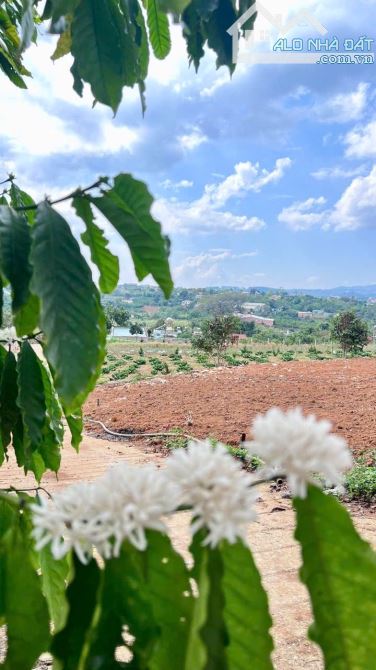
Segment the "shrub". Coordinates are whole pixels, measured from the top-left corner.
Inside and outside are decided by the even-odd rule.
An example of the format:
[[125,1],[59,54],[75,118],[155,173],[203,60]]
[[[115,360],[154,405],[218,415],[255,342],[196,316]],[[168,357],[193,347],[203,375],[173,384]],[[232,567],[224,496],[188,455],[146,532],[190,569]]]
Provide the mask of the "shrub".
[[369,503],[376,500],[376,467],[368,467],[365,465],[357,465],[346,477],[345,485],[348,495],[351,500],[362,500]]
[[173,451],[177,449],[185,448],[187,445],[188,439],[185,437],[180,428],[170,431],[172,432],[176,432],[175,436],[168,437],[165,442],[164,445],[169,451]]

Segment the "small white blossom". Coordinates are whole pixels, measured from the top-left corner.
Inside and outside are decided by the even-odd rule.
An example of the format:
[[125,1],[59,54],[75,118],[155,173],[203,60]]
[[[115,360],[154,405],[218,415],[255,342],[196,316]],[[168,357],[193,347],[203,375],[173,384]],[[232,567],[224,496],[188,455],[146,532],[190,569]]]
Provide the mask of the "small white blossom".
[[41,505],[32,505],[34,526],[33,535],[38,551],[50,543],[53,557],[60,559],[73,548],[81,562],[85,563],[90,559],[94,546],[101,556],[106,559],[119,555],[122,543],[128,539],[138,550],[144,550],[147,544],[145,530],[150,529],[165,531],[165,527],[161,520],[161,516],[174,510],[178,503],[178,494],[177,487],[166,479],[164,473],[153,466],[135,467],[120,464],[111,468],[103,477],[92,483],[77,484],[67,488],[61,493],[57,493],[53,500],[41,500]]
[[214,548],[223,538],[231,543],[235,543],[239,537],[245,539],[246,526],[257,517],[254,510],[254,504],[257,498],[257,494],[251,486],[253,478],[243,470],[241,464],[233,458],[222,444],[217,444],[214,448],[209,440],[204,441],[191,441],[186,449],[177,450],[167,461],[166,470],[167,476],[179,487],[180,495],[180,504],[192,507],[193,522],[191,528],[193,534],[202,528],[208,529],[208,534],[204,542]]
[[282,476],[286,476],[289,487],[293,496],[303,498],[307,497],[307,483],[318,483],[313,480],[313,473],[322,475],[328,484],[335,485],[340,485],[343,479],[343,472],[352,467],[352,459],[350,451],[344,439],[331,433],[332,426],[330,422],[316,419],[314,415],[304,416],[300,408],[290,410],[285,413],[281,409],[273,408],[264,415],[260,415],[255,418],[252,427],[253,441],[245,444],[250,454],[259,456],[265,463],[264,473],[269,476],[274,473]]
[[123,463],[111,468],[98,483],[95,488],[95,507],[98,511],[102,509],[106,510],[108,517],[108,535],[114,539],[113,552],[114,557],[119,554],[122,543],[126,537],[138,550],[145,550],[147,545],[145,534],[146,528],[164,532],[166,528],[161,519],[162,516],[175,510],[178,504],[178,491],[176,486],[167,479],[163,471],[158,469],[152,465],[131,468]]
[[41,497],[40,504],[32,506],[34,523],[33,536],[36,542],[36,549],[40,550],[48,544],[51,544],[51,550],[53,555],[58,561],[72,549],[76,552],[81,562],[86,564],[92,552],[92,538],[90,516],[91,485],[86,483],[79,483],[71,486],[56,495],[53,500],[47,500]]

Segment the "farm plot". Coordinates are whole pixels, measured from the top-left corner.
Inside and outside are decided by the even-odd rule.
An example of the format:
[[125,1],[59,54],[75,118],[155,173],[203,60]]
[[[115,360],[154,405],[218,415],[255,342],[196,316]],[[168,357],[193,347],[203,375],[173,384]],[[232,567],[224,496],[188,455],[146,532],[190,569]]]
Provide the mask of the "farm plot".
[[276,362],[267,364],[196,371],[186,375],[162,376],[136,384],[102,385],[95,390],[86,405],[86,415],[105,422],[112,429],[146,432],[161,431],[180,428],[198,437],[212,437],[234,445],[238,444],[242,434],[248,432],[251,419],[259,412],[263,412],[272,406],[290,407],[302,406],[304,410],[331,420],[337,432],[347,438],[354,452],[365,455],[376,449],[376,416],[374,411],[375,397],[376,359],[350,359],[349,360]]
[[[100,383],[125,381],[130,382],[137,382],[159,376],[166,376],[202,370],[214,369],[216,365],[212,358],[204,353],[195,351],[189,343],[179,341],[171,343],[115,341],[109,340],[106,359],[102,371]],[[250,340],[238,347],[230,347],[226,352],[223,358],[222,365],[228,367],[241,367],[252,363],[263,364],[281,362],[290,362],[302,360],[328,360],[342,357],[341,353],[328,346],[311,346],[303,345],[292,348],[282,345],[255,344]],[[367,358],[375,355],[374,347],[369,347],[362,355]]]

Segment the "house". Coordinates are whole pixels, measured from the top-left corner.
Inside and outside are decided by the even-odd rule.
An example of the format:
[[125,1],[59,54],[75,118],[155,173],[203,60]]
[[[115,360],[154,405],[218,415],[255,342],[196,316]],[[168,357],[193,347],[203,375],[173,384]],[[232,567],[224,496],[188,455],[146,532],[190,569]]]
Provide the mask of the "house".
[[266,305],[265,303],[244,303],[242,306],[242,310],[247,313],[263,311],[265,309]]
[[300,311],[297,313],[298,319],[303,320],[311,320],[315,317],[314,316],[312,311]]
[[262,317],[258,315],[252,314],[235,313],[234,316],[235,316],[245,323],[250,323],[252,322],[258,325],[262,325],[269,328],[273,328],[275,321],[274,319]]

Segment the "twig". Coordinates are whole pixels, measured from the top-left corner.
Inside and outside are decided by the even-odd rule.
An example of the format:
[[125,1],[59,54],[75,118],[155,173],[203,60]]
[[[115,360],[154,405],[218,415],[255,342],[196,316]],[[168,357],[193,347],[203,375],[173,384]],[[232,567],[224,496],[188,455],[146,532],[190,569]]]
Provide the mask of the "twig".
[[44,492],[51,500],[52,496],[50,492],[46,489],[44,487],[38,486],[39,487],[34,487],[19,489],[14,488],[16,487],[11,487],[3,489],[0,489],[1,492],[6,493],[17,493],[17,494],[21,493],[34,492],[38,493],[40,491]]
[[[99,187],[103,184],[106,183],[106,179],[100,177],[96,182],[89,186],[83,189],[78,188],[67,195],[52,201],[50,201],[47,197],[46,200],[50,205],[54,205],[71,199],[77,197],[85,195],[89,191]],[[36,204],[13,208],[17,211],[25,211],[36,210],[39,205]]]
[[15,178],[16,177],[12,174],[9,174],[8,178],[0,182],[0,186],[1,185],[5,184],[9,182],[13,182]]

